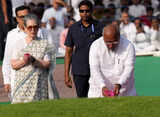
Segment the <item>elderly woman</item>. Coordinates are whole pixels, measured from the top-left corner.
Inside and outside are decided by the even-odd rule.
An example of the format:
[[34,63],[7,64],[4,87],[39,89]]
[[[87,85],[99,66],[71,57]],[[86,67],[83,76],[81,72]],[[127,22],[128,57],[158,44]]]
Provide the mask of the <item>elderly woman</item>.
[[15,45],[15,49],[14,47],[11,60],[11,65],[12,67],[15,71],[15,75],[14,86],[12,94],[12,103],[27,102],[41,100],[47,99],[49,98],[48,87],[50,84],[48,84],[48,80],[50,72],[49,72],[54,60],[55,56],[55,51],[54,47],[49,45],[47,39],[42,39],[37,37],[37,33],[39,28],[39,22],[38,18],[34,15],[30,14],[24,17],[24,26],[26,34],[26,35],[25,39],[23,39],[19,40]]

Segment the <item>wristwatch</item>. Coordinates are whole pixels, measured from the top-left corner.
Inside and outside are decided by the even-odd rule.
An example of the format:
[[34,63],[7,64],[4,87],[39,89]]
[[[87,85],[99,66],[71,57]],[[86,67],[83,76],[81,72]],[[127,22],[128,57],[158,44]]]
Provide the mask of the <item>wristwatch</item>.
[[32,56],[30,60],[31,62],[32,63],[33,63],[37,60],[33,57]]

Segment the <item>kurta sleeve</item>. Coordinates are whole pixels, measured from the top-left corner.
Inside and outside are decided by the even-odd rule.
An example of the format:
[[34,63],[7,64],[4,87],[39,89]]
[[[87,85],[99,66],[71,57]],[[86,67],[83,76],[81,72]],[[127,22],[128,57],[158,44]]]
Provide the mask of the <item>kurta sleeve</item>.
[[22,48],[20,47],[24,44],[20,45],[19,44],[17,40],[14,44],[14,48],[12,48],[11,60],[10,61],[14,59],[19,59],[18,54],[19,50],[20,52]]
[[98,51],[98,47],[94,42],[91,46],[89,54],[89,58],[90,72],[91,76],[89,82],[90,83],[97,84],[101,87],[107,86],[105,84],[105,83],[104,79],[101,73],[100,64],[100,59],[98,53],[97,49]]
[[117,84],[121,84],[122,85],[128,82],[129,79],[133,77],[132,74],[133,76],[134,70],[135,56],[135,50],[133,45],[131,44],[130,44],[127,50],[128,52],[126,53],[128,53],[124,62],[126,62],[124,64],[124,68],[123,72],[120,77],[120,79],[117,83]]
[[130,34],[129,35],[129,39],[135,47],[136,41],[136,28],[133,23],[132,25],[131,23],[132,28],[130,29],[132,30]]
[[5,52],[3,61],[2,70],[3,76],[4,84],[10,84],[10,79],[11,81],[10,77],[11,69],[10,61],[12,52],[12,41],[10,39],[14,38],[12,36],[14,35],[12,35],[9,33],[8,32],[7,39],[5,48]]
[[49,13],[48,12],[48,8],[46,11],[45,10],[42,18],[41,21],[43,23],[47,23],[48,21],[48,17]]

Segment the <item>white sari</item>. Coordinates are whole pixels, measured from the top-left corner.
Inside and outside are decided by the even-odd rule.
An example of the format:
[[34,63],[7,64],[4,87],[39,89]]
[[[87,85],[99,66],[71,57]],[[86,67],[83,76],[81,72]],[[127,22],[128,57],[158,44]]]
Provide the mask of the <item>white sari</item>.
[[[32,56],[38,59],[44,59],[42,60],[49,59],[50,59],[51,63],[50,69],[44,69],[35,67],[31,64],[27,65],[20,69],[15,71],[15,77],[12,100],[12,103],[27,102],[35,101],[40,100],[49,99],[50,95],[49,95],[48,91],[51,92],[51,89],[54,89],[54,92],[52,92],[52,98],[55,93],[56,97],[55,95],[54,97],[58,98],[59,96],[52,78],[52,74],[51,72],[53,71],[55,58],[55,52],[53,47],[49,46],[47,40],[39,39],[41,38],[37,38],[34,40],[29,44],[23,48],[14,55],[15,56],[18,58],[24,57],[22,56],[26,53],[28,53],[32,55]],[[51,78],[53,83],[51,85]]]

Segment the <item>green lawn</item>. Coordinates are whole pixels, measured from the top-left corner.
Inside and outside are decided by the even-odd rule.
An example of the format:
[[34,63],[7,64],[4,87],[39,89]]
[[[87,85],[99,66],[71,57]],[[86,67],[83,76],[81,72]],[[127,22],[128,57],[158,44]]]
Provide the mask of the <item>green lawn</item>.
[[0,106],[0,116],[3,117],[159,117],[160,113],[159,108],[160,110],[160,97],[144,97],[140,96],[142,97],[126,97],[110,99],[105,98],[97,99],[67,99],[55,100],[38,102],[23,104],[1,105]]
[[[160,65],[160,58],[158,57],[137,57],[136,59],[135,70],[135,79],[136,89],[138,93],[141,96],[133,97],[121,97],[110,99],[106,98],[94,99],[66,99],[54,100],[37,102],[24,104],[9,104],[9,102],[0,103],[0,117],[159,117],[160,115],[160,84],[159,86],[160,80],[160,69],[159,71]],[[61,59],[57,59],[57,64],[63,64],[65,60]]]
[[148,56],[150,57],[138,57],[136,58],[135,71],[135,80],[136,82],[135,81],[136,89],[137,91],[140,96],[160,96],[160,57],[154,57]]

